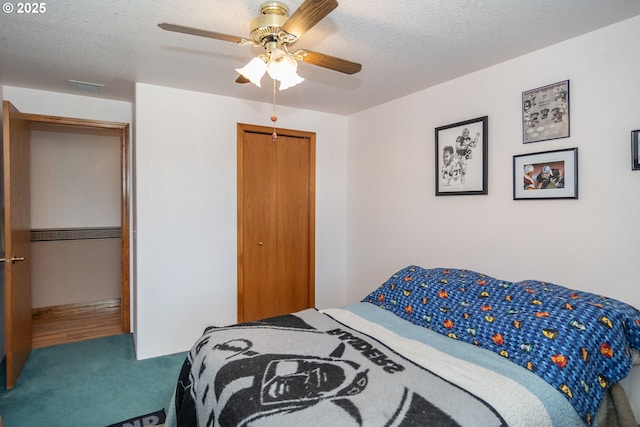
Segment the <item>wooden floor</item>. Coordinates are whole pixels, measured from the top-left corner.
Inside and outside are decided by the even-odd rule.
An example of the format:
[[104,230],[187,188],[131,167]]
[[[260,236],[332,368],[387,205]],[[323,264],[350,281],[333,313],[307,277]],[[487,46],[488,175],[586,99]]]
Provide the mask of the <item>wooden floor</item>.
[[121,309],[118,299],[117,303],[104,303],[49,307],[45,309],[39,309],[33,313],[32,334],[32,348],[46,347],[59,344],[68,343],[118,334],[122,334],[121,317]]

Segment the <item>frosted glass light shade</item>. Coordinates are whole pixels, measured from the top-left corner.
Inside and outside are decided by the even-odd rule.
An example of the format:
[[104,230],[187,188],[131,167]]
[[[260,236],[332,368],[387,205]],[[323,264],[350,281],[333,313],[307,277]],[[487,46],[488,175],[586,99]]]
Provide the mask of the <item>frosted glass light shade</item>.
[[304,81],[305,79],[300,76],[294,71],[294,72],[289,75],[285,76],[281,79],[280,78],[280,83],[279,90],[284,90],[288,88],[292,87]]
[[283,90],[301,83],[304,79],[297,74],[297,61],[289,54],[279,49],[275,49],[271,53],[269,62],[267,66],[267,72],[272,79],[280,81],[280,85],[279,89]]
[[267,70],[267,65],[261,57],[255,57],[248,63],[242,68],[235,70],[239,73],[248,79],[254,84],[259,87],[261,87],[261,79]]

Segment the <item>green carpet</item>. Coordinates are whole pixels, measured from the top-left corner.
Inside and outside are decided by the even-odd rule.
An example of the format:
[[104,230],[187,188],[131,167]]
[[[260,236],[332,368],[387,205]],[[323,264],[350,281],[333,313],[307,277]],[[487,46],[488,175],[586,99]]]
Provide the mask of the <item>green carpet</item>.
[[102,427],[143,414],[146,414],[167,408],[186,352],[137,361],[135,357],[132,334],[125,334],[33,350],[15,387],[11,390],[5,390],[6,378],[4,361],[2,367],[0,394],[0,413],[6,427],[48,426],[53,427]]

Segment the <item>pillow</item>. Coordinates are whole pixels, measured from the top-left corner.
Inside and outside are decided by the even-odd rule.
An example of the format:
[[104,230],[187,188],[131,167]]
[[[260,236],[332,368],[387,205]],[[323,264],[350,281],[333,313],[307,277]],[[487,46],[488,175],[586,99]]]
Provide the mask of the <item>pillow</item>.
[[513,282],[499,280],[483,274],[467,270],[441,268],[427,269],[417,266],[409,266],[396,273],[362,300],[388,310],[404,319],[455,339],[461,340],[496,353],[533,372],[559,390],[572,404],[587,424],[591,424],[606,390],[612,385],[628,375],[632,365],[632,349],[640,349],[640,312],[631,306],[617,300],[536,280]]

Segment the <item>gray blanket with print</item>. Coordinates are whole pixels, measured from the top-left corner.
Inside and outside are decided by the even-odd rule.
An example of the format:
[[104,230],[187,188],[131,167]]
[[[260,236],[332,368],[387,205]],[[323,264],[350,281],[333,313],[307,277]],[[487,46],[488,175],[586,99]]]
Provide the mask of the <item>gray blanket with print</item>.
[[398,354],[380,342],[342,324],[312,308],[295,314],[226,327],[208,328],[189,353],[181,372],[175,399],[177,426],[242,426],[246,425],[289,426],[311,425],[372,426],[392,425],[471,426],[502,426],[506,424],[493,408],[476,396],[446,381]]

